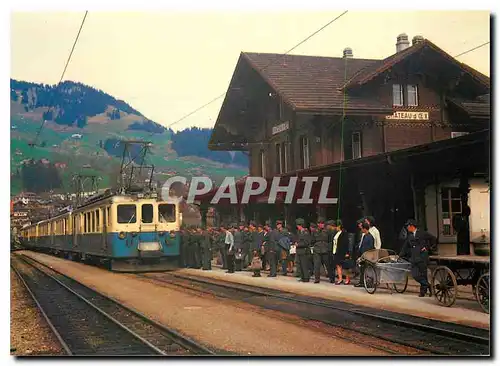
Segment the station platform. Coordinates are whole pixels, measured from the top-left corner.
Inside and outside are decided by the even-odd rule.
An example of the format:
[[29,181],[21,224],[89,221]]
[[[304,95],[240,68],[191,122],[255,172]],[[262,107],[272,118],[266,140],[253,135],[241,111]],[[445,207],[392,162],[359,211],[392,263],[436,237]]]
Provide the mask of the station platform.
[[245,270],[230,274],[217,266],[212,266],[212,270],[191,269],[185,268],[177,270],[179,274],[183,273],[189,275],[209,278],[213,280],[225,281],[284,291],[297,294],[342,302],[421,317],[486,329],[490,329],[490,315],[483,312],[474,298],[467,298],[467,292],[463,292],[452,307],[441,306],[434,297],[418,297],[415,284],[409,283],[409,288],[404,294],[392,293],[384,286],[379,288],[374,294],[368,294],[363,287],[357,288],[352,285],[339,285],[331,284],[326,278],[322,277],[321,282],[316,285],[312,280],[308,283],[299,282],[297,278],[291,274],[285,276],[279,275],[273,278],[268,278],[266,272],[261,272],[262,277],[256,278],[252,277],[253,272]]

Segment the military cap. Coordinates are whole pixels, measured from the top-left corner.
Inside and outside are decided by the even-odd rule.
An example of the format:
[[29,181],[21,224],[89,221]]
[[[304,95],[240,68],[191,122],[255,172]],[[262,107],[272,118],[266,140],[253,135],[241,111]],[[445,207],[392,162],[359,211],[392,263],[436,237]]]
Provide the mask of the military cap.
[[367,219],[370,223],[371,226],[374,226],[375,224],[375,218],[372,216],[368,216],[364,218]]
[[313,222],[311,222],[309,226],[311,227],[315,227],[313,228],[317,227],[317,224]]
[[341,219],[337,219],[336,221],[335,219],[335,226],[339,227],[337,226],[342,226],[342,221]]
[[257,226],[257,227],[261,227],[262,229],[263,225],[259,223]]
[[239,226],[246,226],[246,223],[242,221],[239,223]]
[[325,219],[322,217],[318,217],[317,221],[318,225],[320,223],[325,223]]
[[231,223],[230,227],[232,228],[236,228],[239,226],[235,223]]
[[283,225],[283,221],[281,220],[277,220],[276,223],[276,225],[280,224]]
[[358,219],[356,223],[358,225],[363,223],[364,222],[364,218],[360,218],[362,219]]
[[409,219],[405,224],[405,226],[411,226],[409,225],[417,227],[417,223],[416,220],[413,219]]
[[327,222],[326,220],[326,225],[333,225],[331,226],[335,225],[335,221],[333,220],[328,220]]
[[249,225],[256,226],[256,224],[254,220],[250,220],[249,223]]
[[271,221],[270,220],[266,220],[265,222],[265,226],[271,226]]
[[297,226],[298,225],[303,226],[305,222],[304,219],[300,218],[297,218],[295,221]]

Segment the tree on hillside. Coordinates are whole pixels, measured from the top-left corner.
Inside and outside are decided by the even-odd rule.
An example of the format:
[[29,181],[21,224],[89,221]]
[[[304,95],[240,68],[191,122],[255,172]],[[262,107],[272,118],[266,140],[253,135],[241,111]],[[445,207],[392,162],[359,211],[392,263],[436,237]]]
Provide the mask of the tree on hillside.
[[232,164],[244,166],[248,166],[248,157],[241,152],[235,152],[233,158],[228,151],[212,151],[208,149],[208,143],[213,129],[205,128],[192,127],[176,133],[170,130],[172,138],[172,148],[176,151],[179,156],[196,156],[205,158],[227,164]]
[[15,90],[11,89],[11,100],[15,102],[16,101],[18,100],[18,96]]
[[62,182],[58,171],[53,164],[46,165],[39,161],[34,163],[23,165],[21,171],[22,184],[24,190],[37,193],[45,192],[62,187]]

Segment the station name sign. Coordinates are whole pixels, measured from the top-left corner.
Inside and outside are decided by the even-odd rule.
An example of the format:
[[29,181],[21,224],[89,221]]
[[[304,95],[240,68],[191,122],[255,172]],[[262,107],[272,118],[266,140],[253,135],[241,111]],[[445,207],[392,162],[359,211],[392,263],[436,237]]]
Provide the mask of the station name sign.
[[274,135],[285,131],[289,129],[289,122],[287,121],[285,122],[280,124],[272,127],[272,135]]
[[429,113],[427,112],[420,112],[402,111],[399,111],[395,112],[391,115],[385,117],[386,119],[407,120],[428,120],[429,118]]

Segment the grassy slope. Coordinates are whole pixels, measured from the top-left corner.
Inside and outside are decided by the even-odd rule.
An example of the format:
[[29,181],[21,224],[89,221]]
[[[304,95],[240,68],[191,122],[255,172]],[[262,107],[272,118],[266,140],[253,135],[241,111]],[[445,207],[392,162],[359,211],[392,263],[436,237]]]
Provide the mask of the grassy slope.
[[[248,173],[244,167],[228,167],[216,162],[194,157],[179,159],[174,151],[169,148],[170,136],[168,132],[153,135],[143,131],[127,131],[128,125],[134,121],[141,120],[141,117],[122,113],[122,118],[112,121],[101,115],[90,119],[88,125],[81,129],[73,127],[69,128],[47,121],[37,143],[45,142],[46,148],[39,147],[31,148],[28,144],[35,136],[41,122],[41,111],[34,113],[24,113],[16,103],[12,103],[11,125],[16,125],[17,129],[11,129],[11,172],[15,172],[22,160],[30,158],[39,159],[45,158],[53,162],[62,162],[67,164],[68,168],[61,172],[66,190],[71,191],[70,183],[72,174],[83,171],[100,175],[104,179],[100,182],[99,187],[108,187],[114,179],[113,175],[118,171],[120,159],[109,156],[99,145],[99,141],[109,138],[138,139],[144,139],[154,142],[148,162],[155,165],[155,170],[161,173],[156,179],[166,178],[168,172],[189,177],[200,174],[207,175],[220,182],[222,178],[227,175],[239,177]],[[13,179],[11,183],[11,193],[15,194],[22,190],[20,181]],[[83,134],[82,140],[76,140],[70,137],[75,133]],[[91,165],[91,169],[81,167],[87,164]],[[16,151],[22,154],[17,156]]]

